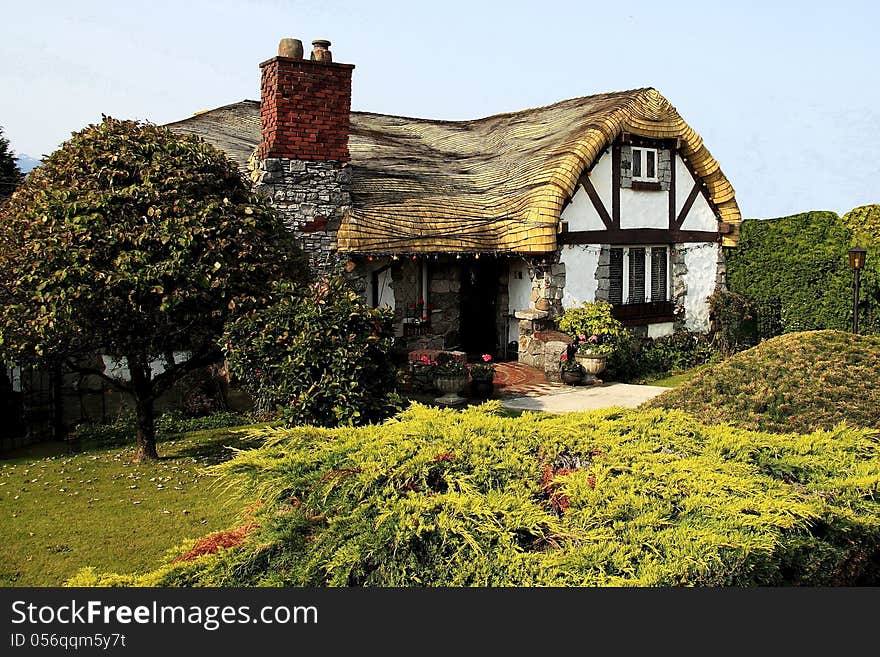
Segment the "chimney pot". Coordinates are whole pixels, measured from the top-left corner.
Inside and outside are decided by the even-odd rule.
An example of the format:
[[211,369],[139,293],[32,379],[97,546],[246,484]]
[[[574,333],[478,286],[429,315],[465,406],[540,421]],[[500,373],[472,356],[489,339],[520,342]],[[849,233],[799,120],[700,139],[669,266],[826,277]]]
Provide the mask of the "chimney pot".
[[332,62],[332,54],[329,49],[331,42],[327,40],[315,40],[312,42],[313,48],[311,58],[312,60],[320,62],[328,63]]
[[301,60],[303,57],[304,50],[302,41],[298,39],[288,38],[284,38],[280,40],[278,50],[278,56]]

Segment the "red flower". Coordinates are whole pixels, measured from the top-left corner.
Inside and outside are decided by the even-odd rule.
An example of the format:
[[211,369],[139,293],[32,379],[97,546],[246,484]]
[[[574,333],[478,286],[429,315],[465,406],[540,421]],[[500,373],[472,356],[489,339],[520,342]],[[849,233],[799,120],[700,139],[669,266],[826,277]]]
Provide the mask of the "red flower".
[[485,362],[491,362],[492,358],[493,357],[489,354],[486,354],[482,355],[482,360]]

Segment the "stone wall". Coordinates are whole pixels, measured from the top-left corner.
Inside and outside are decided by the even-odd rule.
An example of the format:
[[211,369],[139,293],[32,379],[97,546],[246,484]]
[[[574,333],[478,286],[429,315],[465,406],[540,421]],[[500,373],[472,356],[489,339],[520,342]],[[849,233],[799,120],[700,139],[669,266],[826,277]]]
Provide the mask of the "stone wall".
[[310,259],[310,263],[316,271],[327,271],[336,261],[336,236],[343,217],[351,205],[350,185],[351,181],[351,167],[337,161],[310,161],[286,158],[270,158],[256,162],[253,174],[255,192],[267,197]]
[[529,274],[532,282],[531,305],[534,309],[546,312],[551,319],[560,316],[563,311],[562,301],[566,278],[565,263],[533,263],[529,268]]

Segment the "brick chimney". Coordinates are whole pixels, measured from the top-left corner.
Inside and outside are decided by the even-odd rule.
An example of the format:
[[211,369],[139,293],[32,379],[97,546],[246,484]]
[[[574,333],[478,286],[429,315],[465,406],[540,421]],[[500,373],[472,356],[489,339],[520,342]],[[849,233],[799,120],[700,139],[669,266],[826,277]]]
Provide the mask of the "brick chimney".
[[318,40],[313,42],[314,49],[310,61],[295,57],[302,52],[301,41],[284,38],[279,47],[279,55],[260,64],[262,70],[260,119],[261,123],[261,140],[258,152],[259,159],[282,158],[317,161],[331,161],[346,162],[350,160],[348,146],[352,71],[355,65],[333,63],[328,41]]
[[348,146],[350,111],[352,65],[333,63],[328,41],[316,39],[310,61],[302,58],[302,41],[282,38],[277,56],[260,64],[262,72],[260,117],[261,135],[252,176],[257,192],[267,197],[305,252],[313,269],[318,273],[332,269],[337,259],[336,237],[340,223],[351,205],[351,170]]

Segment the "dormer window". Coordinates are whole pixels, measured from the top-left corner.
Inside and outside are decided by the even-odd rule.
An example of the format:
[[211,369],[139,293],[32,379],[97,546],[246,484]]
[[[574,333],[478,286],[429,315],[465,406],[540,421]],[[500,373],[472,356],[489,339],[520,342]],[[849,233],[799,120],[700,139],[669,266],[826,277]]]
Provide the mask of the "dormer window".
[[657,168],[658,158],[658,153],[657,149],[636,147],[632,147],[632,180],[642,182],[658,182]]

